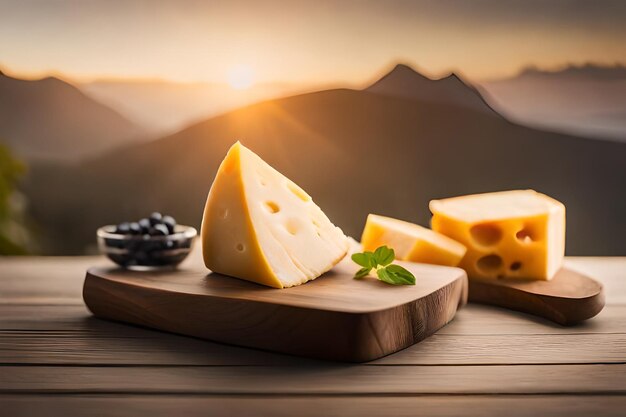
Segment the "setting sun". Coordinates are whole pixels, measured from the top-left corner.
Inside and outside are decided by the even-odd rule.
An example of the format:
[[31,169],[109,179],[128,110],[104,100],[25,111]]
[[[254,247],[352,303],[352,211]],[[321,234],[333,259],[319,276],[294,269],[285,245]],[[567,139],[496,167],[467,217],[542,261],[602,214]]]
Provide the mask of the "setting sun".
[[248,66],[244,65],[237,65],[229,70],[228,75],[228,82],[232,88],[239,90],[247,89],[253,84],[253,80],[254,76],[252,69]]

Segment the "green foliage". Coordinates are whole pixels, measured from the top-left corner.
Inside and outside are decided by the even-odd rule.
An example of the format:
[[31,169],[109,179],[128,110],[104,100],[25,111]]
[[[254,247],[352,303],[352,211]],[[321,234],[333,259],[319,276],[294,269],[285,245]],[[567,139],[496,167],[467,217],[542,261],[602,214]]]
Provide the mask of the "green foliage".
[[394,285],[415,285],[415,277],[411,272],[399,265],[391,264],[395,258],[395,250],[386,246],[380,246],[373,252],[367,251],[360,253],[355,253],[350,257],[353,261],[363,267],[356,272],[354,279],[360,279],[365,277],[375,268],[378,279],[386,283]]
[[[385,282],[395,285],[415,285],[416,280],[414,275],[409,271],[399,265],[392,264],[384,268],[378,270],[377,272],[379,279]],[[380,272],[384,272],[384,277],[381,276]]]
[[19,179],[26,171],[26,166],[14,157],[7,146],[0,144],[0,255],[18,255],[25,254],[26,250],[20,244],[15,242],[11,235],[11,230],[21,226],[16,219],[19,213],[16,213],[12,203],[12,197],[16,191],[17,183]]
[[380,246],[375,250],[374,255],[375,260],[378,265],[385,266],[389,265],[395,258],[395,252],[393,249],[386,246]]

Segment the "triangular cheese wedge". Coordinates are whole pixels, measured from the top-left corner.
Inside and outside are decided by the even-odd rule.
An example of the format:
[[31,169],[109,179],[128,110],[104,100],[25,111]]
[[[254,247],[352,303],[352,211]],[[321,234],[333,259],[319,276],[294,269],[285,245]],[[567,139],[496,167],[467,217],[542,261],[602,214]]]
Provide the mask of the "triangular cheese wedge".
[[346,255],[349,243],[342,230],[333,225],[324,213],[300,187],[273,168],[250,150],[237,142],[230,149],[220,166],[209,193],[204,213],[201,232],[205,265],[212,271],[236,277],[272,287],[281,288],[295,286],[316,278],[330,269]]
[[380,246],[386,245],[394,249],[396,258],[402,260],[448,266],[457,266],[467,251],[465,246],[446,236],[416,224],[388,217],[373,214],[369,214],[366,223],[362,236],[361,243],[364,251],[373,251]]

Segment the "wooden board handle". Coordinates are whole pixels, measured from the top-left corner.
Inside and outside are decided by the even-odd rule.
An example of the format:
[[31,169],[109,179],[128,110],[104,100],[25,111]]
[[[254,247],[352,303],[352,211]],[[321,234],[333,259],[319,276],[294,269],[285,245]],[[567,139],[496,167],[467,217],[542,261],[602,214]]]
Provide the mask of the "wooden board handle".
[[470,279],[469,288],[469,302],[480,303],[494,305],[542,317],[562,325],[572,325],[593,317],[603,309],[605,302],[603,287],[600,283],[580,273],[562,268],[551,281],[536,281],[517,279],[483,280],[474,278]]

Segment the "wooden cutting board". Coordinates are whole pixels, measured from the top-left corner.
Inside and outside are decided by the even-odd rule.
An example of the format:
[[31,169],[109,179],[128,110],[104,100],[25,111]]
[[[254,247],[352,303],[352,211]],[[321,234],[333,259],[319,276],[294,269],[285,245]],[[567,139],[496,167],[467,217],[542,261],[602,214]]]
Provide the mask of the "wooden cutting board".
[[468,284],[466,273],[462,269],[400,262],[418,278],[416,286],[392,286],[371,278],[355,281],[352,276],[358,267],[347,258],[330,271],[305,285],[284,289],[273,289],[226,276],[212,273],[201,267],[165,272],[136,272],[115,268],[93,268],[88,270],[84,284],[83,295],[86,304],[95,316],[220,342],[309,357],[352,362],[363,362],[379,358],[407,347],[428,337],[453,319],[457,310],[467,302]]
[[543,317],[563,325],[572,325],[595,316],[603,309],[605,302],[603,288],[600,283],[580,273],[563,268],[549,281],[542,281],[506,278],[508,279],[489,280],[474,278],[470,278],[469,301],[474,302],[495,305]]

